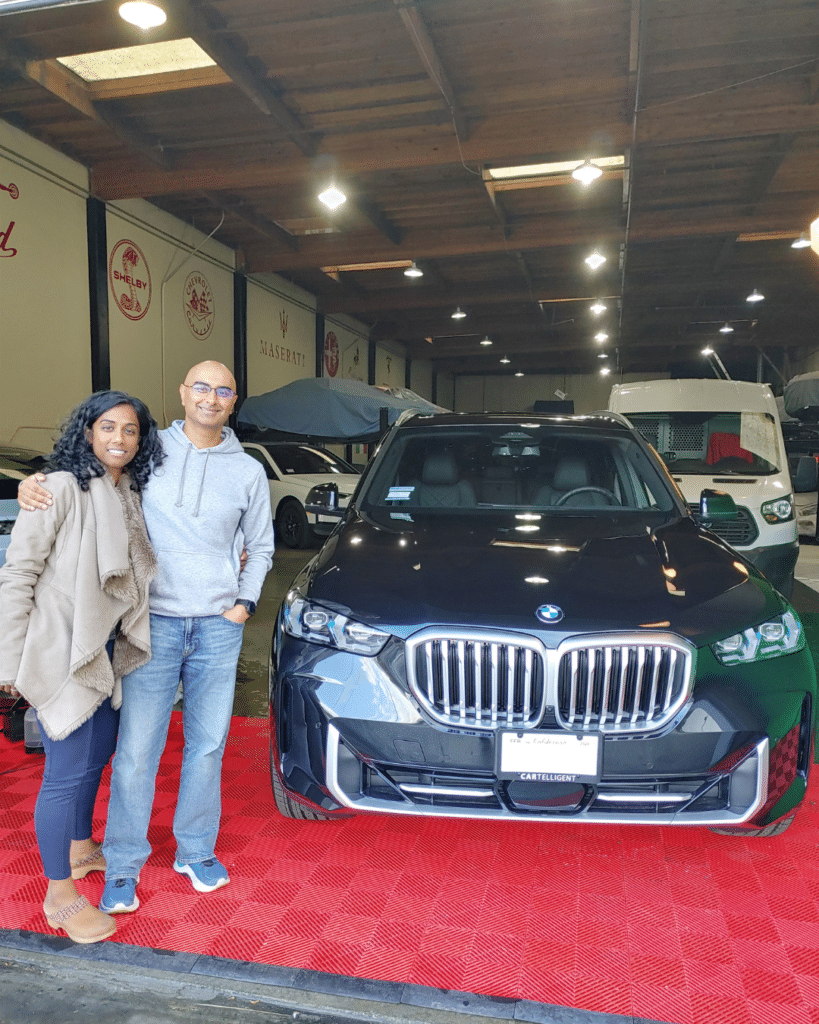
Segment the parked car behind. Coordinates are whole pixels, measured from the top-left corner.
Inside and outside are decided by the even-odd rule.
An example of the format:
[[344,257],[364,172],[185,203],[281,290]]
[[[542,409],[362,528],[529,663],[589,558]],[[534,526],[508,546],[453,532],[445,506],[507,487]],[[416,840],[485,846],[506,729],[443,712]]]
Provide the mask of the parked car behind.
[[[358,811],[482,818],[704,826],[747,835],[774,835],[787,827],[807,787],[817,681],[799,617],[754,565],[700,523],[737,515],[732,497],[706,487],[694,517],[654,449],[617,413],[562,417],[525,414],[409,415],[392,427],[369,464],[335,532],[296,578],[279,611],[270,654],[271,779],[277,807],[286,816],[319,819]],[[320,503],[324,485],[308,498],[308,508]]]
[[46,458],[43,454],[29,449],[2,445],[0,449],[0,567],[5,563],[6,551],[9,545],[11,531],[19,510],[17,499],[17,486],[19,481],[34,472],[41,470],[45,464]]
[[310,546],[330,533],[336,521],[306,511],[304,505],[307,494],[317,484],[335,482],[338,487],[338,497],[341,507],[345,506],[358,481],[359,471],[329,450],[316,445],[293,442],[249,442],[243,442],[244,450],[263,465],[269,482],[272,509],[278,541],[291,548],[302,548]]

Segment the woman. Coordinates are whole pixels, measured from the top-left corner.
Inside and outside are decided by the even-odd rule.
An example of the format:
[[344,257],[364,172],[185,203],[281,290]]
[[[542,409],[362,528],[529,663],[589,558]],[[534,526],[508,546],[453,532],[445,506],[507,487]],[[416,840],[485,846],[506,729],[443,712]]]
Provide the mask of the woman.
[[147,596],[156,563],[143,520],[139,493],[163,456],[154,421],[144,403],[117,390],[90,395],[69,417],[50,459],[52,504],[41,516],[20,515],[13,529],[5,566],[0,571],[0,690],[24,696],[36,709],[46,755],[42,784],[35,809],[35,829],[48,885],[43,909],[49,925],[79,943],[99,942],[116,932],[115,921],[79,895],[73,880],[106,868],[100,847],[92,838],[92,815],[101,775],[115,748],[122,676],[150,659],[150,637]]

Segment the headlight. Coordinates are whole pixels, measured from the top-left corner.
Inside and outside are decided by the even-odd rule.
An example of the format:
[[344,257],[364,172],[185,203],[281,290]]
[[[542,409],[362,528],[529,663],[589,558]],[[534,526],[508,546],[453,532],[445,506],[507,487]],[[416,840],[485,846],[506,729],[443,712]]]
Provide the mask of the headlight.
[[373,656],[381,650],[389,638],[389,634],[366,625],[314,602],[308,601],[297,589],[292,589],[286,596],[283,606],[283,625],[286,633],[303,640],[336,648],[343,651]]
[[793,506],[792,495],[788,495],[784,497],[779,498],[763,503],[760,510],[763,517],[768,523],[773,524],[792,520],[794,515]]
[[724,665],[747,663],[776,657],[801,650],[805,645],[804,631],[800,622],[794,613],[789,611],[774,619],[726,638],[712,645],[712,650],[719,661]]

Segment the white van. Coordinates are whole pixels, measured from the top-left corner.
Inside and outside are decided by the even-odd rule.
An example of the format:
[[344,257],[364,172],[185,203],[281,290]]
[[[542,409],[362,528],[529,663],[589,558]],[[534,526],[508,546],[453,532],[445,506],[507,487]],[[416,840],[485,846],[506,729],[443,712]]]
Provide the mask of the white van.
[[720,379],[664,379],[613,386],[608,408],[626,416],[661,455],[692,512],[699,513],[701,491],[712,488],[729,494],[737,504],[738,516],[733,520],[715,521],[709,528],[752,562],[783,595],[790,597],[798,551],[798,538],[791,481],[776,401],[768,385]]

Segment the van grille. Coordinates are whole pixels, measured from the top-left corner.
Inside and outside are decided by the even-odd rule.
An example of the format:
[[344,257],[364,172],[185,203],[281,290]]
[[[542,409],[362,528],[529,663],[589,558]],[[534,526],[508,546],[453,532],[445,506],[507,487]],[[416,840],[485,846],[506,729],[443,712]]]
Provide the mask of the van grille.
[[[712,522],[708,529],[730,545],[734,547],[747,547],[754,543],[758,536],[758,529],[751,513],[746,507],[738,506],[738,515],[736,519],[730,520],[717,520]],[[688,507],[692,514],[699,520],[699,504],[691,503]]]

